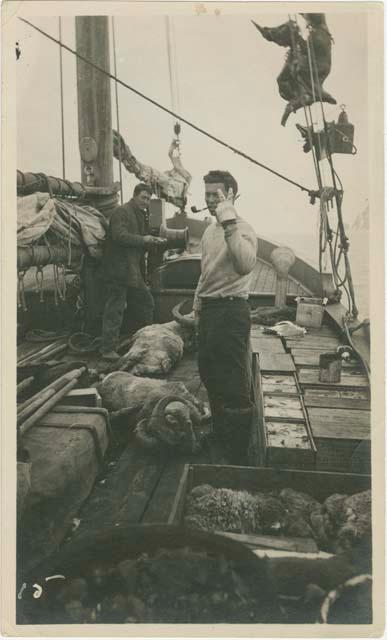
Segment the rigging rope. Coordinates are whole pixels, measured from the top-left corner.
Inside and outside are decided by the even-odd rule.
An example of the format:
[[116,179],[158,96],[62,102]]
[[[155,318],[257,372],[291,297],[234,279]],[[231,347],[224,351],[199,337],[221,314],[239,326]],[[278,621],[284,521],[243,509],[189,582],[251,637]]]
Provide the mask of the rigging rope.
[[[177,92],[177,80],[176,76],[174,72],[175,66],[172,60],[174,53],[172,50],[172,29],[173,27],[172,22],[169,16],[165,16],[166,35],[167,45],[167,50],[168,64],[170,85],[171,103],[172,109],[175,111],[179,109],[178,99]],[[173,61],[176,63],[176,60]]]
[[[301,52],[296,41],[294,31],[297,30],[297,36],[300,37],[300,27],[298,23],[297,13],[292,17],[288,14],[289,23],[290,25],[291,47],[296,64],[296,79],[301,88],[299,94],[303,107],[309,144],[311,150],[319,191],[321,195],[323,192],[324,182],[321,173],[319,161],[322,155],[320,137],[317,133],[317,140],[319,156],[318,157],[314,142],[316,138],[311,109],[310,105],[306,105],[304,90],[309,91],[297,70],[301,66],[300,61]],[[323,273],[323,255],[325,254],[325,261],[324,268],[326,271],[327,263],[327,257],[325,253],[327,245],[327,237],[329,230],[329,223],[326,210],[326,205],[320,195],[320,214],[318,235],[319,251],[319,272]],[[307,42],[308,50],[308,56],[309,70],[312,80],[311,86],[312,86],[313,99],[315,100],[314,84],[312,74],[312,69],[310,57],[309,45]]]
[[19,19],[34,29],[53,42],[82,60],[87,64],[114,80],[119,84],[160,109],[186,124],[195,130],[247,160],[289,183],[292,184],[310,195],[314,194],[314,191],[287,177],[253,158],[239,149],[227,143],[190,121],[159,103],[155,100],[144,94],[138,90],[89,60],[67,45],[66,45],[29,21],[24,18],[19,17]]
[[[328,125],[325,116],[325,112],[322,99],[322,95],[321,84],[319,80],[315,50],[312,39],[310,45],[311,62],[312,66],[311,73],[311,81],[313,78],[313,72],[316,71],[316,81],[324,128],[327,159],[330,167],[338,220],[338,223],[334,248],[332,249],[330,240],[330,245],[332,269],[336,285],[343,288],[347,296],[349,305],[349,312],[355,319],[358,315],[358,310],[356,306],[355,297],[350,263],[348,255],[348,239],[346,235],[342,213],[341,204],[343,193],[342,184],[334,168],[332,157],[332,153]],[[338,272],[339,263],[343,255],[345,272],[342,278]],[[337,245],[340,236],[339,256],[337,258]],[[341,192],[338,192],[336,178],[340,184]]]
[[[63,67],[62,48],[60,45],[59,52],[60,81],[60,95],[61,117],[61,124],[62,146],[62,176],[64,180],[66,179],[65,156],[65,142],[64,119],[64,107],[63,84]],[[59,41],[62,42],[62,20],[59,16]]]
[[[121,205],[122,205],[124,201],[123,196],[123,190],[122,167],[121,148],[121,144],[118,145],[119,165],[120,193]],[[112,16],[111,19],[113,42],[114,70],[115,78],[117,75],[117,69],[116,50],[115,29],[115,25],[114,16]],[[119,110],[118,87],[117,80],[116,77],[114,82],[115,88],[116,113],[117,131],[120,139],[120,127]]]
[[[323,272],[323,258],[325,254],[325,266],[326,270],[328,257],[326,253],[327,244],[329,248],[329,254],[332,270],[332,274],[336,288],[342,287],[347,296],[349,313],[351,313],[356,317],[358,313],[356,306],[349,259],[347,254],[348,244],[343,223],[341,207],[341,201],[343,193],[343,188],[339,177],[334,169],[328,129],[322,99],[322,92],[314,49],[313,41],[308,38],[306,40],[308,62],[311,86],[307,87],[300,77],[296,74],[300,86],[309,93],[311,87],[313,103],[320,102],[325,139],[326,155],[330,167],[334,198],[335,196],[338,221],[336,233],[331,229],[328,216],[328,201],[324,196],[324,182],[320,165],[322,150],[320,135],[317,131],[318,158],[314,143],[316,138],[310,105],[306,108],[304,96],[302,90],[300,95],[304,110],[309,142],[312,152],[314,165],[320,193],[319,257],[319,271]],[[300,54],[295,41],[293,27],[294,22],[299,34],[300,30],[298,23],[297,16],[292,20],[289,14],[291,27],[292,50],[296,59]],[[342,257],[344,257],[344,276],[339,275],[339,268]],[[341,194],[337,191],[336,178],[340,184]],[[341,241],[339,247],[339,254],[337,255],[339,237]],[[334,245],[332,246],[333,235],[336,235]],[[315,95],[317,86],[318,96]],[[312,31],[310,25],[307,30]]]

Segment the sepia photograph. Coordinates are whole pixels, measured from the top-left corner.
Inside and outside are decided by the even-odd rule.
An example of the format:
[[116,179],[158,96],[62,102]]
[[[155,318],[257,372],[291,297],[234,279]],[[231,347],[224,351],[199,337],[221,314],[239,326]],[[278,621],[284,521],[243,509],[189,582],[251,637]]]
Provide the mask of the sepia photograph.
[[3,521],[2,564],[5,635],[164,635],[183,635],[378,637],[384,630],[384,376],[383,3],[177,2],[10,2],[3,3],[2,232],[2,433]]

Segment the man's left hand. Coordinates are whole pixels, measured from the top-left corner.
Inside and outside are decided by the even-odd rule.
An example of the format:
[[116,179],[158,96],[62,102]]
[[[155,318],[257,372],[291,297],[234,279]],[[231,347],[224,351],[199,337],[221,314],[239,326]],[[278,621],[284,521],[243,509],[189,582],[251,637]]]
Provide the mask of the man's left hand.
[[219,204],[217,205],[216,212],[216,217],[219,223],[223,225],[229,222],[235,221],[237,217],[236,211],[233,204],[234,202],[234,194],[232,188],[230,188],[226,199],[222,191],[218,189]]

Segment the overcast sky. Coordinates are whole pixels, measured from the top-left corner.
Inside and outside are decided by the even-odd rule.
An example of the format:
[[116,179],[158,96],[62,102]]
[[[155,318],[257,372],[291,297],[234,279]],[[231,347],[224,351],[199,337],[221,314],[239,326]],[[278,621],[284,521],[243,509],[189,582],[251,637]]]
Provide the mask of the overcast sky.
[[[172,22],[176,56],[174,62],[179,98],[177,107],[183,116],[250,155],[308,187],[317,188],[311,154],[303,154],[301,137],[295,127],[296,122],[304,123],[302,111],[290,116],[286,128],[279,125],[285,104],[278,94],[276,78],[283,65],[285,49],[264,40],[250,22],[251,18],[263,25],[274,26],[288,19],[287,13],[258,14],[251,5],[251,15],[218,15],[174,16]],[[316,232],[318,216],[317,204],[312,208],[306,195],[294,187],[241,158],[183,124],[181,136],[183,163],[193,176],[188,205],[204,206],[202,177],[209,169],[222,168],[229,170],[238,179],[241,196],[237,203],[240,214],[253,225],[258,234],[275,240],[279,233]],[[18,38],[22,55],[16,66],[18,85],[18,167],[24,171],[38,171],[60,176],[62,171],[61,158],[59,71],[58,47],[19,21]],[[332,71],[324,86],[341,103],[346,104],[350,121],[355,124],[356,156],[335,155],[335,166],[345,188],[344,213],[346,222],[351,224],[362,209],[368,196],[367,101],[367,21],[366,13],[327,14],[327,22],[334,39]],[[171,109],[171,98],[164,16],[120,17],[115,21],[118,76]],[[138,159],[159,169],[169,169],[168,148],[173,135],[174,119],[120,86],[119,97],[121,133]],[[64,51],[64,82],[67,179],[80,180],[77,121],[75,61],[73,55]],[[63,22],[63,41],[73,47],[75,43],[74,18],[64,17]],[[31,20],[54,36],[58,35],[58,19],[40,17]],[[129,199],[136,179],[125,172],[124,196]],[[327,120],[338,119],[339,106],[325,105]],[[112,84],[113,128],[115,124],[114,88]],[[114,161],[118,180],[118,163]]]

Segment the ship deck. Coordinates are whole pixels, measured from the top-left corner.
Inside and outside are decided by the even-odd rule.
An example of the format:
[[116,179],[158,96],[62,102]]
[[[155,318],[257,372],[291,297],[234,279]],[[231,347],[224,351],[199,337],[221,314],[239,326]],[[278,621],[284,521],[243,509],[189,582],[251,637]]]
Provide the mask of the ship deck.
[[[265,333],[262,326],[253,325],[251,333],[251,347],[255,364],[254,388],[257,411],[252,427],[258,456],[250,467],[229,467],[217,443],[208,443],[198,455],[151,453],[141,448],[129,432],[127,425],[113,425],[112,438],[103,467],[90,494],[76,515],[77,529],[69,534],[72,539],[118,525],[176,523],[176,501],[187,482],[187,469],[204,469],[204,473],[233,475],[244,489],[263,467],[268,475],[281,474],[287,481],[297,473],[306,476],[301,482],[308,486],[315,482],[339,487],[343,477],[354,478],[361,489],[369,485],[370,461],[370,413],[369,382],[361,363],[357,360],[343,366],[340,383],[326,384],[319,382],[319,353],[335,351],[344,341],[326,313],[324,323],[320,329],[309,329],[307,335],[297,338],[282,338]],[[208,402],[206,391],[200,379],[196,353],[186,353],[178,365],[169,374],[168,379],[183,382],[191,393],[203,402]],[[46,554],[39,519],[23,529],[22,537],[27,541],[29,561],[33,564]],[[37,349],[37,345],[25,342],[18,346],[18,360]],[[96,366],[98,360],[95,354],[86,358],[89,367]],[[74,355],[63,353],[61,359],[74,359]]]
[[[318,357],[320,353],[333,350],[343,342],[329,325],[325,323],[320,330],[312,329],[303,337],[283,339],[263,333],[261,327],[253,326],[251,337],[252,352],[259,355],[259,374],[263,383],[263,403],[265,418],[272,425],[295,427],[306,422],[316,450],[312,462],[303,457],[302,444],[297,457],[297,435],[288,434],[281,439],[282,444],[267,449],[267,453],[280,449],[279,463],[267,460],[269,466],[336,473],[367,473],[370,441],[370,409],[368,380],[360,363],[344,365],[340,383],[326,385],[318,381]],[[224,465],[225,461],[219,448],[214,444],[207,446],[199,455],[166,457],[145,452],[131,439],[123,453],[102,482],[97,484],[80,514],[80,532],[100,529],[105,526],[142,523],[166,523],[170,520],[174,502],[180,486],[185,465]],[[186,354],[183,359],[169,375],[168,379],[183,382],[192,394],[205,403],[208,399],[198,371],[196,354]],[[300,396],[302,411],[296,405]]]

